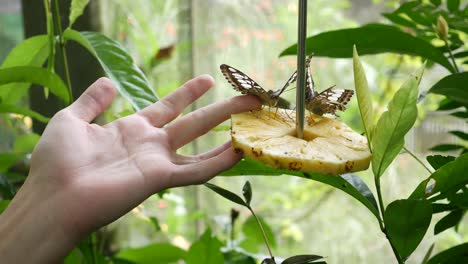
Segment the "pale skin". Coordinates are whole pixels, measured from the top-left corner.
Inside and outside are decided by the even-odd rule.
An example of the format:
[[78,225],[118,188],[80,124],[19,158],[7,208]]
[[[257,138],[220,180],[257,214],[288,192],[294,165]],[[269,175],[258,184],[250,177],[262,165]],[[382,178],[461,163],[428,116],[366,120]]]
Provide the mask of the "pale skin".
[[227,99],[199,109],[184,116],[179,116],[185,108],[213,86],[213,79],[207,75],[202,75],[188,82],[171,94],[154,104],[134,114],[102,126],[89,123],[109,106],[117,92],[109,79],[102,78],[95,82],[73,104],[57,113],[49,123],[32,155],[30,172],[28,178],[4,213],[0,215],[0,254],[2,263],[59,263],[81,239],[91,232],[119,218],[153,194],[168,188],[203,183],[237,163],[242,157],[233,151],[229,142],[205,153],[194,156],[177,155],[177,150],[227,119],[232,114],[260,108],[260,101],[252,96],[240,96]]

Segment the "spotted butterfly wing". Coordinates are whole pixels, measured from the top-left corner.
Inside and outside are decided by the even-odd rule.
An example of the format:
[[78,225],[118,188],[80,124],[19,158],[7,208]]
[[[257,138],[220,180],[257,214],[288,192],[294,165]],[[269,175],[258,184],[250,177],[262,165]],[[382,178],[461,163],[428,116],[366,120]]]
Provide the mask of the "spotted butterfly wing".
[[311,56],[309,56],[306,61],[306,70],[307,68],[306,83],[307,88],[306,91],[306,109],[315,114],[320,115],[327,114],[331,114],[336,116],[336,111],[345,111],[346,105],[350,100],[355,92],[347,89],[333,89],[333,86],[317,94],[314,89],[315,85],[312,76],[309,65],[310,65]]
[[251,78],[247,75],[239,70],[231,66],[224,64],[220,65],[221,71],[227,80],[233,87],[235,90],[239,91],[243,94],[251,94],[257,96],[261,100],[263,105],[266,105],[271,107],[275,107],[280,99],[280,96],[288,86],[296,80],[297,74],[295,73],[291,76],[283,87],[274,91],[269,90],[267,91]]

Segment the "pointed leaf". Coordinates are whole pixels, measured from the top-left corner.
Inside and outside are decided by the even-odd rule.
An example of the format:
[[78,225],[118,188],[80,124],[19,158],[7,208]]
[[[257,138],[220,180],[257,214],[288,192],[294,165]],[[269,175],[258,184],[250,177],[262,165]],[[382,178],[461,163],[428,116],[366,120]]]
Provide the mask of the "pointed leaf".
[[388,205],[384,214],[384,221],[388,234],[389,238],[393,243],[397,251],[405,261],[417,247],[422,240],[430,224],[432,215],[432,208],[430,202],[423,200],[396,200]]
[[449,133],[458,137],[461,139],[466,140],[464,141],[468,141],[468,133],[466,133],[462,131],[450,131]]
[[68,26],[70,29],[78,17],[80,17],[83,13],[84,9],[85,9],[89,2],[89,0],[72,0],[70,8],[69,21],[69,26]]
[[366,77],[365,72],[361,63],[355,45],[353,48],[353,66],[355,87],[359,108],[361,119],[364,126],[365,132],[370,149],[370,145],[374,128],[374,122],[372,102],[371,95],[368,86],[367,78]]
[[468,248],[468,242],[456,246],[448,249],[439,253],[430,259],[427,263],[428,264],[445,264],[464,263],[468,263],[468,254],[467,256]]
[[244,198],[245,198],[246,203],[250,206],[250,204],[252,197],[252,192],[251,185],[249,181],[246,181],[245,185],[244,185],[242,190]]
[[236,194],[220,187],[210,183],[205,183],[204,185],[215,192],[227,199],[233,202],[246,207],[249,208],[249,205],[245,203],[245,201],[240,197]]
[[64,33],[64,38],[68,40],[72,40],[77,42],[88,50],[99,62],[110,79],[113,80],[120,94],[129,101],[136,110],[140,110],[156,102],[158,98],[149,83],[146,77],[133,61],[133,60],[124,48],[117,42],[97,32],[79,32],[68,28]]
[[426,264],[430,257],[435,246],[435,243],[433,243],[427,251],[421,263],[422,264]]
[[393,160],[398,155],[404,144],[404,137],[414,124],[417,117],[417,108],[418,86],[424,70],[424,66],[408,79],[396,93],[388,106],[388,110],[382,114],[375,128],[372,140],[373,153],[372,160],[372,167],[375,177],[380,177]]
[[440,80],[429,89],[429,92],[432,93],[444,95],[450,99],[465,105],[468,105],[468,89],[466,89],[466,85],[468,82],[468,72],[463,72],[461,73],[457,73],[449,75],[445,77]]
[[[47,35],[39,35],[27,39],[20,43],[11,51],[3,62],[0,68],[7,68],[15,66],[42,66],[47,59],[49,51]],[[18,100],[27,94],[27,91],[30,86],[30,83],[9,83],[11,84],[6,84],[0,87],[0,97],[3,103],[16,104]]]
[[47,70],[43,68],[31,66],[17,66],[13,67],[5,68],[0,69],[0,89],[4,88],[3,84],[14,83],[29,83],[38,84],[42,86],[46,87],[54,94],[61,99],[66,103],[70,102],[69,101],[69,94],[68,90],[66,86],[62,80],[58,75]]
[[[418,56],[431,60],[438,63],[446,68],[451,72],[456,72],[449,60],[445,57],[444,53],[429,43],[410,34],[406,33],[394,26],[379,24],[370,24],[361,27],[344,29],[325,32],[307,38],[306,43],[307,47],[306,50],[307,54],[314,54],[314,56],[319,56],[337,58],[351,58],[353,55],[353,46],[356,45],[359,49],[360,55],[387,53],[388,52]],[[296,44],[289,47],[280,54],[280,56],[291,55],[297,54],[297,46]]]
[[452,144],[441,144],[436,146],[435,146],[429,149],[429,150],[433,151],[444,152],[449,151],[453,151],[457,150],[464,149],[464,146],[460,145]]
[[437,222],[434,228],[434,234],[436,235],[450,228],[455,226],[460,222],[463,217],[464,213],[464,210],[456,210],[451,212],[445,216]]
[[455,160],[455,157],[451,156],[434,155],[432,156],[427,156],[426,158],[427,160],[435,170],[437,170],[441,167],[447,163],[452,161]]
[[3,212],[8,206],[10,202],[10,200],[0,200],[0,214],[3,213]]
[[298,256],[293,256],[286,259],[280,264],[308,264],[313,262],[316,260],[323,259],[323,257],[322,256],[314,255],[296,255]]
[[275,169],[252,159],[244,158],[235,166],[229,170],[222,173],[221,175],[225,176],[254,175],[272,176],[277,175],[291,175],[309,179],[327,184],[345,192],[353,197],[365,206],[379,219],[379,214],[374,197],[365,183],[355,174],[347,174],[340,176],[333,176],[316,173],[308,173],[297,171]]
[[[44,116],[39,113],[38,113],[27,108],[9,104],[0,104],[0,113],[12,113],[31,117],[32,118],[43,123],[47,123],[50,119],[50,118]],[[1,87],[0,90],[2,90]]]
[[187,253],[187,252],[180,248],[175,246],[168,243],[154,243],[138,248],[129,248],[121,250],[116,256],[117,258],[141,264],[166,263],[171,263],[185,258]]

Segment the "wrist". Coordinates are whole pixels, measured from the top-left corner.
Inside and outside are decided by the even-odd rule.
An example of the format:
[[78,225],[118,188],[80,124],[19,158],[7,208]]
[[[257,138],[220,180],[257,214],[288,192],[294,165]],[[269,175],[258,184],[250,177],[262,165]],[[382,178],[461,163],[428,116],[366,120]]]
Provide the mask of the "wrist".
[[0,250],[0,256],[2,256],[2,263],[58,263],[62,262],[64,257],[72,250],[78,238],[69,233],[63,222],[64,217],[60,207],[57,203],[60,200],[54,192],[48,194],[42,193],[37,198],[33,188],[28,188],[28,186],[23,186],[5,211],[0,216]]

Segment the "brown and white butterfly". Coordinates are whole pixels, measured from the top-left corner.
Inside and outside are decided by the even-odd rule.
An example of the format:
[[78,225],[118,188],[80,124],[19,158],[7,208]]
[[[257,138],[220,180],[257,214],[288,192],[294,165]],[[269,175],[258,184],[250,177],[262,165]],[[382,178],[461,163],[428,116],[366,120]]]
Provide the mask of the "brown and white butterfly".
[[313,113],[318,115],[329,114],[337,116],[336,111],[345,111],[346,105],[350,100],[354,94],[354,90],[342,89],[332,89],[336,86],[333,86],[317,94],[314,88],[315,86],[309,66],[310,64],[311,56],[308,56],[306,60],[306,67],[307,71],[306,80],[306,96],[305,108],[309,111]]
[[[335,86],[333,86],[320,93],[316,94],[314,87],[314,83],[310,69],[310,62],[312,57],[308,56],[306,60],[306,67],[307,71],[306,82],[306,109],[313,113],[320,115],[327,114],[331,114],[336,115],[337,110],[343,111],[347,108],[345,106],[349,101],[354,93],[352,90],[338,89],[331,89]],[[257,96],[262,102],[262,104],[271,107],[276,107],[281,98],[280,95],[285,91],[288,86],[296,81],[297,77],[297,71],[293,73],[284,86],[274,91],[270,90],[267,91],[247,75],[235,68],[226,64],[222,64],[220,67],[222,73],[235,90],[239,91],[243,94],[251,94]]]
[[251,94],[257,96],[261,100],[262,104],[271,107],[275,107],[279,106],[278,104],[281,100],[280,96],[286,89],[290,84],[296,81],[297,76],[296,72],[290,77],[284,86],[276,90],[266,90],[262,87],[256,82],[247,75],[239,70],[231,66],[224,64],[220,65],[221,71],[227,80],[233,87],[235,90],[239,91],[243,94]]

